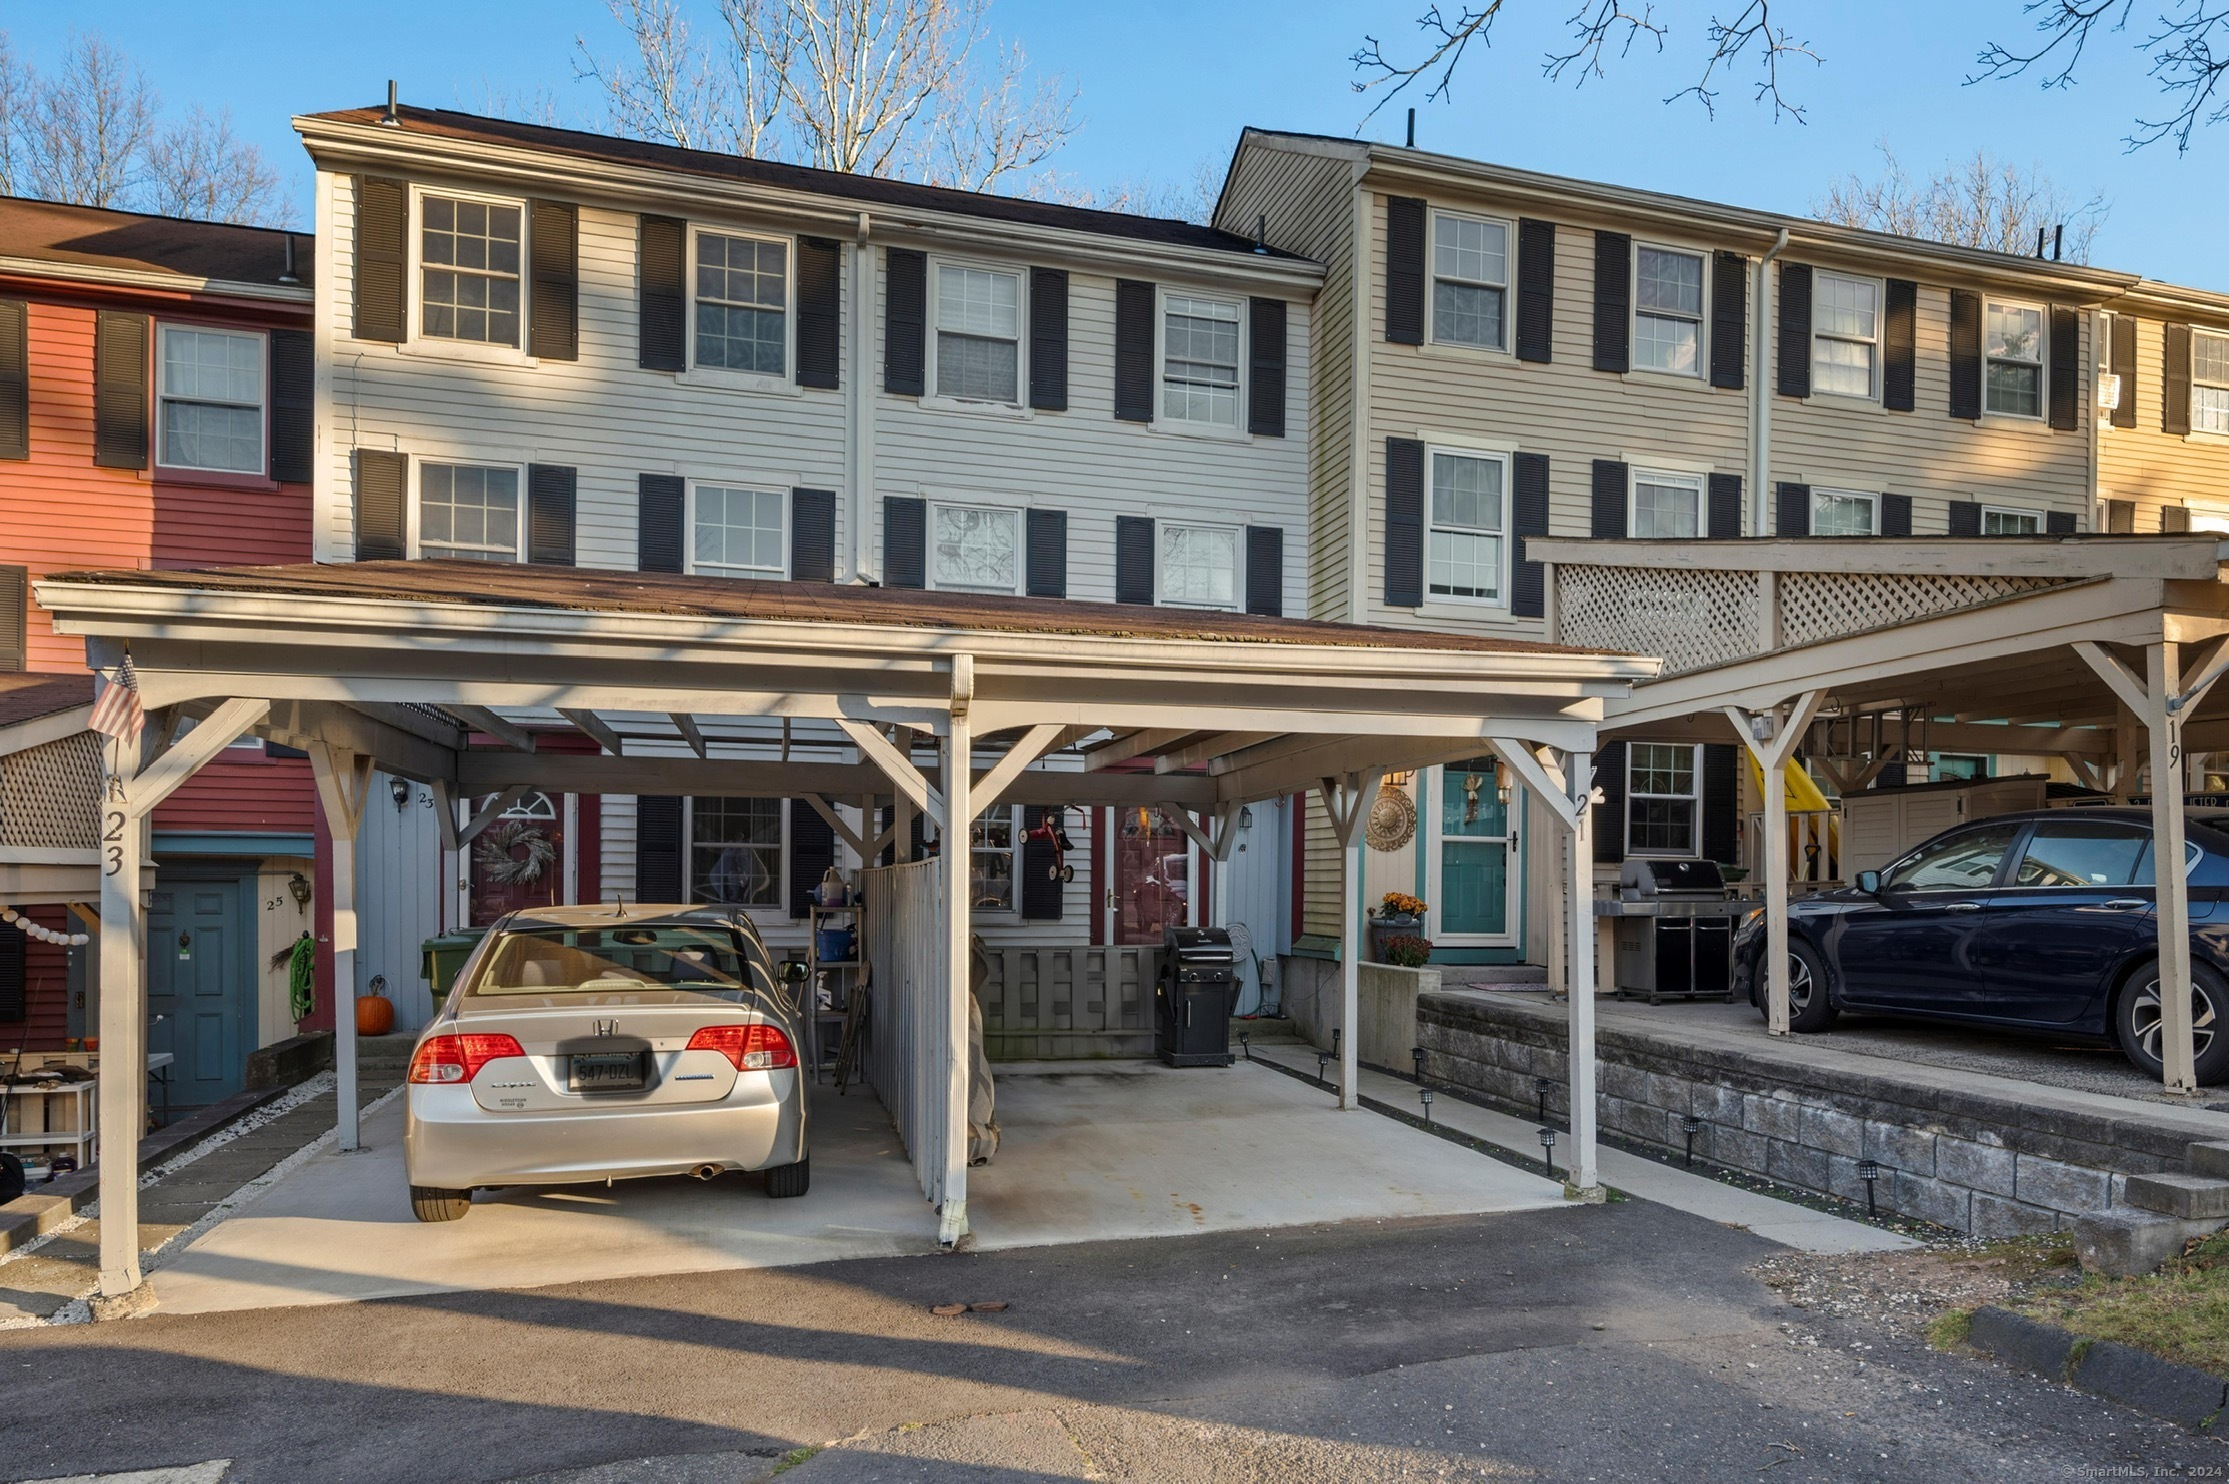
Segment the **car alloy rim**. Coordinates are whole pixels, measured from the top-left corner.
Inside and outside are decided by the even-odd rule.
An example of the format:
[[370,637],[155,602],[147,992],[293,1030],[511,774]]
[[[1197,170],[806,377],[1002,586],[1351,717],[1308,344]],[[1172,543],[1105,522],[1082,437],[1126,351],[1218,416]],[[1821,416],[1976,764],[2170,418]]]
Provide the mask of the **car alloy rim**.
[[[2164,1029],[2163,1005],[2158,979],[2154,976],[2138,993],[2131,1011],[2132,1028],[2138,1043],[2147,1058],[2156,1062],[2164,1062],[2161,1042]],[[2205,986],[2194,982],[2192,988],[2193,1060],[2205,1056],[2214,1036],[2217,1011],[2213,996]]]
[[1813,986],[1811,971],[1807,961],[1800,955],[1790,952],[1788,966],[1789,1004],[1793,1011],[1807,1007],[1812,994]]

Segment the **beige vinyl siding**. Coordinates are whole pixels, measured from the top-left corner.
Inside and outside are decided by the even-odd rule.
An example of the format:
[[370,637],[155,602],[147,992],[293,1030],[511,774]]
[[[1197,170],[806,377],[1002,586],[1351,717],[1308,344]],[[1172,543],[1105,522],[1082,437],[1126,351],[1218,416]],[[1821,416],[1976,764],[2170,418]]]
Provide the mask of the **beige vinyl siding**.
[[[2165,320],[2135,315],[2136,337],[2135,388],[2135,427],[2121,429],[2102,419],[2099,434],[2098,498],[2130,500],[2136,504],[2135,528],[2138,533],[2159,532],[2162,507],[2186,504],[2198,515],[2229,516],[2229,439],[2209,434],[2173,434],[2162,431]],[[2229,334],[2229,321],[2196,327]]]
[[1342,887],[1344,871],[1343,855],[1324,809],[1320,794],[1310,791],[1305,797],[1303,854],[1302,933],[1324,936],[1337,942],[1342,930]]

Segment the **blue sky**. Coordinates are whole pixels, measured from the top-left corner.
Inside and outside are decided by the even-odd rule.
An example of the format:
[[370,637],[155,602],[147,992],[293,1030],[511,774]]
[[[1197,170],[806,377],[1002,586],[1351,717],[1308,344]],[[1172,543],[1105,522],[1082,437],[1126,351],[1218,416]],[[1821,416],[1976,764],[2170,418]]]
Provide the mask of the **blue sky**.
[[[2023,34],[2020,0],[1797,0],[1780,8],[1826,60],[1790,78],[1810,122],[1792,124],[1749,102],[1746,72],[1727,86],[1714,122],[1694,102],[1662,103],[1696,73],[1707,0],[1660,0],[1659,13],[1676,24],[1663,57],[1639,51],[1581,89],[1541,79],[1538,61],[1574,0],[1514,0],[1498,45],[1468,58],[1452,103],[1418,104],[1420,144],[1506,164],[1800,213],[1837,177],[1876,170],[1883,141],[1916,173],[1978,147],[2045,168],[2077,198],[2102,193],[2112,208],[2094,255],[2103,264],[2229,291],[2229,196],[2217,188],[2229,164],[2229,124],[2201,134],[2187,157],[2160,146],[2127,155],[2120,140],[2156,97],[2126,36],[2105,38],[2074,90],[2046,93],[2030,82],[1961,84],[1982,43]],[[298,0],[95,0],[37,7],[0,0],[0,24],[35,64],[56,56],[72,24],[93,27],[137,57],[172,105],[231,106],[237,126],[290,171],[307,219],[308,169],[286,121],[291,114],[376,101],[393,75],[410,102],[476,108],[492,93],[522,97],[547,88],[582,123],[598,115],[591,87],[571,80],[575,35],[609,50],[616,38],[601,0],[384,0],[378,7],[302,6]],[[1369,105],[1351,93],[1348,57],[1365,31],[1405,46],[1424,0],[1184,0],[996,0],[994,25],[1079,89],[1083,128],[1058,162],[1078,182],[1098,186],[1141,179],[1188,182],[1200,160],[1223,161],[1243,124],[1350,135]],[[1388,107],[1369,132],[1392,140],[1403,126],[1404,101]]]

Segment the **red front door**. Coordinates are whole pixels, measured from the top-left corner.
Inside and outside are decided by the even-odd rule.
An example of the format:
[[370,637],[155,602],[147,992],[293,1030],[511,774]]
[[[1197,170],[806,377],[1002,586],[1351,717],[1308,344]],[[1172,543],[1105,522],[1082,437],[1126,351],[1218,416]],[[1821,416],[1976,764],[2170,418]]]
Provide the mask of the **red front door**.
[[1192,847],[1188,838],[1160,809],[1138,807],[1111,810],[1111,868],[1108,891],[1109,941],[1116,945],[1161,944],[1166,926],[1188,924],[1192,889]]

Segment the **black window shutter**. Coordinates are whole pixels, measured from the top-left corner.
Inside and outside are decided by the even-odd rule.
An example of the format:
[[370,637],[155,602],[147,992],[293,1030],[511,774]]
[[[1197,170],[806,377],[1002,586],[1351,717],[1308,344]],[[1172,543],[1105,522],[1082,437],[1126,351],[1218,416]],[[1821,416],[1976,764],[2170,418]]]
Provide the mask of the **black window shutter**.
[[0,673],[23,673],[28,668],[28,569],[21,565],[0,565]]
[[355,556],[360,561],[404,559],[408,476],[406,455],[394,451],[358,449],[355,454]]
[[1154,520],[1146,517],[1117,516],[1115,548],[1115,601],[1119,604],[1151,606],[1155,600]]
[[1705,743],[1702,747],[1701,794],[1701,856],[1727,865],[1737,863],[1739,830],[1738,758],[1741,748],[1736,744]]
[[1279,527],[1249,526],[1246,530],[1246,611],[1250,614],[1275,617],[1283,617],[1284,561],[1284,531]]
[[1710,363],[1710,383],[1713,387],[1738,390],[1745,386],[1746,324],[1748,272],[1748,259],[1741,254],[1720,250],[1713,255]]
[[885,250],[886,291],[884,365],[886,394],[920,396],[925,390],[926,328],[926,256],[922,251],[892,247]]
[[1888,298],[1881,330],[1881,405],[1892,412],[1909,412],[1919,403],[1919,285],[1906,278],[1893,278],[1888,281]]
[[2081,361],[2079,319],[2075,309],[2053,305],[2049,314],[2049,389],[2048,422],[2054,430],[2069,431],[2078,429],[2080,420]]
[[27,985],[26,956],[28,936],[22,929],[11,924],[0,923],[0,1021],[21,1022],[27,1019]]
[[1068,409],[1069,274],[1064,270],[1033,266],[1029,274],[1029,405],[1037,410],[1062,411]]
[[529,353],[539,359],[578,360],[578,211],[573,204],[536,200],[531,203],[529,239],[530,267]]
[[678,218],[643,214],[638,225],[638,358],[641,368],[677,372],[687,369],[686,223]]
[[1593,853],[1596,863],[1621,863],[1625,855],[1627,787],[1626,768],[1627,743],[1620,741],[1603,744],[1594,754],[1594,781],[1603,801],[1593,808]]
[[679,475],[638,474],[638,569],[647,572],[680,573],[685,570],[686,524],[685,480]]
[[2127,314],[2116,314],[2112,318],[2110,349],[2110,369],[2119,381],[2119,400],[2110,413],[2111,424],[2116,427],[2131,428],[2136,427],[2137,321]]
[[835,860],[835,834],[827,821],[804,799],[787,800],[789,831],[787,910],[792,919],[808,917],[814,891]]
[[1712,539],[1737,539],[1743,535],[1742,476],[1730,473],[1713,473],[1708,476],[1708,514],[1707,535]]
[[2045,533],[2051,535],[2072,535],[2077,533],[2077,519],[2074,513],[2069,511],[2048,511],[2045,518]]
[[27,303],[17,300],[0,300],[0,459],[27,459],[29,455],[29,399],[28,394]]
[[794,379],[798,386],[815,389],[838,389],[840,384],[840,351],[842,304],[842,247],[837,241],[816,237],[802,237],[797,243],[797,358]]
[[[1064,884],[1057,878],[1056,844],[1051,840],[1024,839],[1019,865],[1021,871],[1020,914],[1024,920],[1060,920],[1063,908]],[[1025,833],[1040,829],[1049,812],[1045,806],[1029,805],[1023,811]]]
[[1908,537],[1912,535],[1912,500],[1909,496],[1891,493],[1880,496],[1880,510],[1879,535],[1891,537]]
[[1622,233],[1599,231],[1595,232],[1594,319],[1593,365],[1596,370],[1623,374],[1630,369],[1631,237]]
[[356,180],[355,305],[354,335],[359,340],[399,343],[407,338],[409,198],[406,184],[397,180],[359,175]]
[[1621,461],[1597,459],[1592,463],[1590,533],[1596,539],[1622,539],[1629,535],[1629,466]]
[[1947,534],[1954,537],[1974,537],[1981,535],[1981,507],[1977,501],[1950,501],[1948,508],[1948,519]]
[[2189,529],[2189,508],[2184,505],[2167,505],[2160,509],[2160,529],[2162,533],[2186,533]]
[[1115,418],[1126,421],[1151,423],[1153,416],[1153,356],[1156,291],[1153,283],[1133,280],[1116,281],[1115,368]]
[[1518,269],[1515,348],[1516,359],[1527,362],[1550,363],[1553,358],[1553,323],[1555,280],[1556,226],[1552,222],[1535,219],[1521,219],[1518,224]]
[[531,564],[573,566],[575,562],[577,471],[571,466],[528,465],[527,560]]
[[676,904],[688,901],[685,842],[683,836],[684,800],[679,796],[638,796],[636,803],[636,897],[638,903]]
[[1391,607],[1420,607],[1424,601],[1423,554],[1424,445],[1418,440],[1388,437],[1386,447],[1386,474],[1387,496],[1384,565],[1384,602]]
[[2164,326],[2164,346],[2162,388],[2162,431],[2173,434],[2187,434],[2191,431],[2190,408],[2192,381],[2192,334],[2190,325],[2170,323]]
[[1978,421],[1982,414],[1982,304],[1980,294],[1954,290],[1950,292],[1949,363],[1949,416],[1958,420]]
[[148,351],[149,317],[144,314],[104,311],[97,314],[95,358],[95,465],[103,467],[138,469],[146,467],[148,455]]
[[884,583],[886,587],[919,589],[926,587],[926,502],[922,498],[886,496],[884,500]]
[[1776,534],[1783,537],[1804,537],[1810,535],[1811,487],[1806,483],[1781,482],[1776,485]]
[[1809,265],[1786,263],[1780,267],[1777,339],[1777,390],[1782,397],[1807,398],[1810,394],[1813,305],[1813,270]]
[[314,337],[307,331],[274,329],[268,333],[268,350],[271,416],[269,443],[269,476],[279,483],[308,483],[314,478]]
[[1526,556],[1527,537],[1548,535],[1550,462],[1547,455],[1534,452],[1517,452],[1513,458],[1511,501],[1512,532],[1516,543],[1512,570],[1510,602],[1513,617],[1543,617],[1545,611],[1544,564]]
[[1027,511],[1025,520],[1026,594],[1033,597],[1065,598],[1067,594],[1067,514],[1064,510],[1032,508]]
[[1287,306],[1285,301],[1258,297],[1249,300],[1250,371],[1248,431],[1253,435],[1285,437],[1287,357]]
[[795,581],[830,583],[835,579],[836,495],[828,489],[796,488],[791,492],[791,531],[790,578]]
[[1426,267],[1426,203],[1418,198],[1389,197],[1387,201],[1386,296],[1385,339],[1391,343],[1420,345],[1424,338]]
[[2106,500],[2106,533],[2119,535],[2133,534],[2135,529],[2135,502],[2127,500]]

